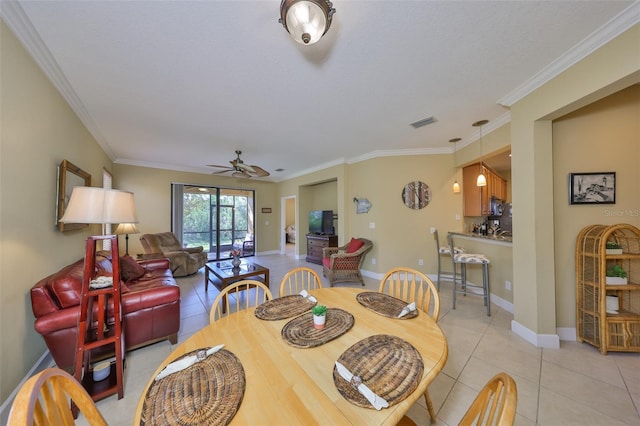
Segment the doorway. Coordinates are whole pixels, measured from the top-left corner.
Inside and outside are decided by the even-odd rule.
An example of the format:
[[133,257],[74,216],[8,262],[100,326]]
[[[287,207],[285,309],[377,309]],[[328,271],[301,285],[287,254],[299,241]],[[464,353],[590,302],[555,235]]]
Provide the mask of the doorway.
[[299,234],[296,221],[296,196],[289,196],[281,198],[281,209],[282,215],[281,222],[283,225],[281,237],[281,254],[295,256],[297,251],[296,246],[299,240]]

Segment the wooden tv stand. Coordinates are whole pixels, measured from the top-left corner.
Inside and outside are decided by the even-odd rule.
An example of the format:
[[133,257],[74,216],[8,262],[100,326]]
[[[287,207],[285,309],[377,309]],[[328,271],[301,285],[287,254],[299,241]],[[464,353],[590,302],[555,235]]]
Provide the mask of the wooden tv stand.
[[323,247],[338,247],[338,235],[314,234],[306,234],[307,242],[307,250],[306,261],[311,263],[322,264]]

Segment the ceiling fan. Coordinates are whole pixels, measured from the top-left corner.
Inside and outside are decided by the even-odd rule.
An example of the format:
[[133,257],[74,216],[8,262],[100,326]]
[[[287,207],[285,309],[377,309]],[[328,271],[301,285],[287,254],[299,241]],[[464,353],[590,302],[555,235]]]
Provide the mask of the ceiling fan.
[[268,176],[271,174],[259,166],[245,164],[240,157],[243,151],[238,150],[234,151],[237,155],[236,159],[230,161],[231,167],[219,165],[207,165],[210,167],[221,168],[224,170],[213,172],[213,174],[220,174],[230,172],[232,172],[231,176],[241,178],[264,177]]

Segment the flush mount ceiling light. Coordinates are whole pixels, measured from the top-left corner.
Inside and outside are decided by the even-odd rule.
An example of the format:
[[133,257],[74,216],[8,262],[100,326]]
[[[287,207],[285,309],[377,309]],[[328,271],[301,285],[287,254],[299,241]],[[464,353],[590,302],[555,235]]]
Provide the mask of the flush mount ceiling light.
[[282,0],[280,10],[281,16],[279,21],[285,28],[296,42],[307,45],[316,43],[327,31],[331,25],[332,17],[335,12],[331,1],[327,0]]
[[480,137],[480,173],[477,178],[477,182],[476,183],[478,187],[486,186],[487,184],[486,178],[483,172],[483,157],[482,134],[482,126],[488,123],[488,120],[481,120],[471,124],[475,127],[479,127]]
[[[454,143],[454,167],[458,166],[457,165],[456,157],[457,147],[457,142],[461,140],[461,138],[454,138],[449,140],[450,143]],[[453,193],[460,193],[461,189],[457,179],[456,179],[453,184],[452,189]]]

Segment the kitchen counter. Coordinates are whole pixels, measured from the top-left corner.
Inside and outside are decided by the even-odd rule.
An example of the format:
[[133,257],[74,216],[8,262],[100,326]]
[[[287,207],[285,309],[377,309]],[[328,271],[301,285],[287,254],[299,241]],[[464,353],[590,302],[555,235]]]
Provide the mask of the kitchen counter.
[[483,240],[489,243],[502,243],[511,246],[514,239],[510,236],[504,236],[484,235],[475,233],[465,232],[449,232],[457,237],[464,237]]

